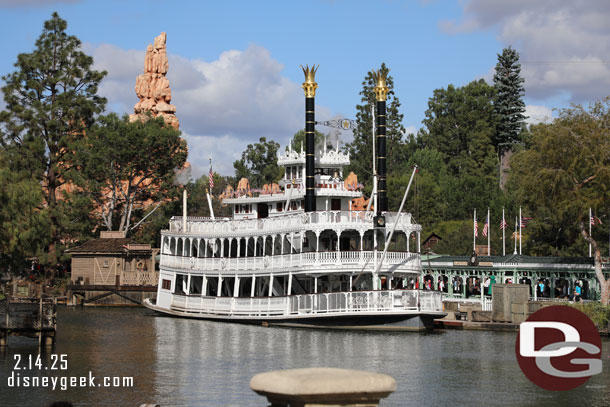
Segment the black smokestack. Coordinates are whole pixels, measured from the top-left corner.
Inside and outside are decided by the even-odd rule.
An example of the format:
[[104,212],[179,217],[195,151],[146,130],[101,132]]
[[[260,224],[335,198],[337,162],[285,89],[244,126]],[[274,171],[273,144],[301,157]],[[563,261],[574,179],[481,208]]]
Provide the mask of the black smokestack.
[[386,85],[386,77],[387,73],[380,70],[376,74],[377,84],[375,88],[376,100],[376,137],[377,159],[378,183],[378,203],[377,214],[388,211],[387,186],[387,169],[386,165],[387,161],[386,136],[386,107],[387,93],[388,89]]
[[305,116],[306,172],[306,176],[305,185],[306,189],[305,198],[305,212],[312,212],[316,211],[315,183],[315,92],[317,88],[317,84],[315,81],[315,74],[318,68],[314,65],[310,69],[307,65],[305,68],[301,67],[305,75],[305,81],[302,86],[305,94]]

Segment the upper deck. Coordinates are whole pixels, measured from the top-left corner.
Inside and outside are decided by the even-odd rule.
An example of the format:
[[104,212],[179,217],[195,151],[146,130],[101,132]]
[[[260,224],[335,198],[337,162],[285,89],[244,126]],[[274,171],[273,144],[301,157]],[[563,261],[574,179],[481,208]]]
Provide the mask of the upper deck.
[[[169,223],[169,230],[163,230],[163,235],[175,236],[228,237],[251,236],[259,236],[265,234],[275,234],[297,232],[305,230],[316,231],[330,229],[337,231],[354,230],[364,233],[366,230],[373,229],[373,212],[361,211],[327,211],[307,212],[299,211],[294,213],[260,219],[244,219],[238,220],[231,218],[217,218],[213,220],[206,217],[187,217],[185,230],[183,218],[174,216]],[[398,214],[394,212],[386,212],[385,214],[388,234],[398,218],[397,229],[408,234],[421,231],[421,225],[412,222],[412,216],[408,213]]]

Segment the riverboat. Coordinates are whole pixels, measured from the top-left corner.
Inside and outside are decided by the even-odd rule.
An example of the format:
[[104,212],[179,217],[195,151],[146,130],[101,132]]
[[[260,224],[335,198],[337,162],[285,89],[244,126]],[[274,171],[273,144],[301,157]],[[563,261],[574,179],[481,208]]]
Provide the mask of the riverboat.
[[316,68],[305,67],[305,150],[296,151],[289,147],[277,160],[284,169],[284,176],[277,186],[254,194],[245,189],[237,191],[237,196],[226,197],[222,202],[232,208],[231,218],[187,217],[185,197],[182,217],[171,217],[168,229],[162,231],[158,290],[156,299],[145,301],[145,306],[159,312],[175,316],[257,324],[348,329],[397,330],[419,331],[432,329],[434,319],[443,317],[441,292],[419,290],[417,282],[421,272],[420,243],[421,228],[409,213],[388,211],[386,191],[385,122],[386,78],[379,72],[377,77],[376,150],[373,167],[377,166],[373,191],[375,205],[356,211],[352,200],[362,197],[361,188],[343,177],[343,167],[349,164],[349,155],[325,145],[316,152],[314,143],[315,121],[314,115],[315,77]]

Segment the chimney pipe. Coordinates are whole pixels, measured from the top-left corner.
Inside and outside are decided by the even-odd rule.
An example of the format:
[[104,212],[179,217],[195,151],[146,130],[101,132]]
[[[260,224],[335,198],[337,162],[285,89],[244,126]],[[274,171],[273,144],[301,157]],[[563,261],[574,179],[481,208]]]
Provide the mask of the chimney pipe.
[[377,155],[378,187],[378,202],[377,215],[388,211],[387,189],[386,146],[386,104],[388,88],[386,84],[387,80],[387,72],[383,72],[382,70],[378,70],[375,76],[377,84],[374,90],[376,95],[376,119],[377,129],[376,133]]
[[306,166],[306,174],[305,185],[306,189],[305,196],[305,212],[316,212],[315,182],[315,92],[318,86],[315,80],[315,74],[318,68],[314,65],[311,68],[301,66],[305,76],[305,81],[302,85],[305,95],[305,122]]

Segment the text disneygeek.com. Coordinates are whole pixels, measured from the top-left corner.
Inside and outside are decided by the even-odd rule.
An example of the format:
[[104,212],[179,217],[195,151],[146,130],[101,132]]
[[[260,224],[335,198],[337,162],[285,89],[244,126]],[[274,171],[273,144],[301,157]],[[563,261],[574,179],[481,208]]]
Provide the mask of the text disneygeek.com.
[[[63,354],[52,354],[49,358],[41,359],[40,355],[29,355],[25,357],[17,354],[14,357],[15,364],[13,370],[6,383],[9,388],[31,388],[38,387],[64,391],[70,388],[85,387],[133,387],[133,377],[107,376],[96,378],[90,370],[87,376],[43,376],[39,374],[45,371],[66,371],[68,367],[67,355]],[[29,371],[35,374],[29,375],[24,371]]]

